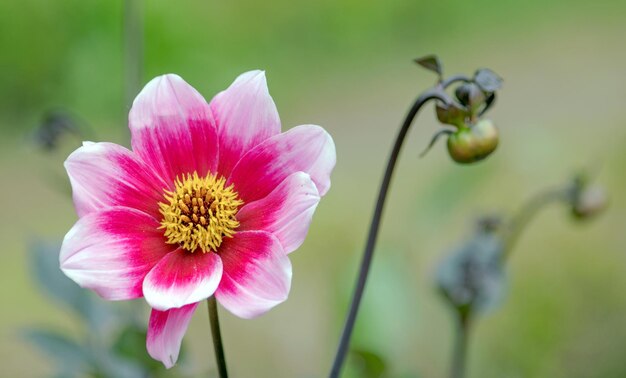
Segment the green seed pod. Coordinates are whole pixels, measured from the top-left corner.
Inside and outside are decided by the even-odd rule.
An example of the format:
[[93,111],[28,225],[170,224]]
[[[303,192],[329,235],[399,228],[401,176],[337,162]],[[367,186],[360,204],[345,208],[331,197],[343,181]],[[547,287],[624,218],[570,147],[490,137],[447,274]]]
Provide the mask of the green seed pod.
[[466,164],[475,162],[484,159],[496,149],[498,142],[498,131],[491,120],[481,120],[473,126],[463,128],[454,133],[449,136],[447,143],[448,150],[450,155],[453,160],[459,163]]
[[471,163],[475,161],[475,138],[470,128],[463,128],[450,135],[447,142],[447,146],[449,153],[453,160],[459,163]]
[[497,147],[499,140],[499,136],[498,131],[493,122],[487,119],[481,120],[472,127],[472,130],[477,139],[477,151],[480,159],[484,158],[493,152]]

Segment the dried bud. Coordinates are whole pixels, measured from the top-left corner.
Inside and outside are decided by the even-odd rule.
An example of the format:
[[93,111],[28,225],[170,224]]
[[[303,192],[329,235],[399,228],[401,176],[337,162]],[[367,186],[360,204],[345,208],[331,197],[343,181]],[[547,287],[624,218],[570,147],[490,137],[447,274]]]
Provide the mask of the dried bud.
[[465,106],[469,109],[471,113],[475,113],[477,109],[481,107],[485,102],[487,96],[485,94],[476,83],[465,83],[456,88],[455,94],[460,103]]
[[607,193],[603,187],[596,185],[580,190],[575,197],[572,208],[572,213],[576,218],[585,219],[592,217],[603,211],[607,207],[608,201]]
[[479,230],[475,235],[441,263],[437,272],[437,286],[446,299],[458,312],[467,315],[473,312],[486,312],[495,308],[502,301],[507,286],[501,258],[503,244],[499,237],[494,233]]
[[482,160],[492,153],[496,148],[498,144],[498,132],[492,121],[488,120],[481,120],[473,126],[460,129],[449,136],[447,143],[448,150],[450,155],[455,162],[466,164]]

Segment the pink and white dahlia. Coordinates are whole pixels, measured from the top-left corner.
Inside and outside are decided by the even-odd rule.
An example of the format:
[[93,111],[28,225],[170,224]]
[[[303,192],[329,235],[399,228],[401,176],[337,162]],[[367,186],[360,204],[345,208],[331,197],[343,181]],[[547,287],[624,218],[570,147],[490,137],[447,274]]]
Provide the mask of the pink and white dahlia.
[[292,269],[288,255],[302,245],[318,202],[330,188],[330,175],[336,160],[335,147],[330,135],[319,126],[307,125],[295,127],[283,133],[275,105],[268,91],[263,71],[250,71],[239,76],[229,88],[219,94],[209,103],[179,76],[171,74],[158,77],[149,82],[134,101],[129,117],[132,151],[116,144],[86,142],[68,157],[65,164],[72,186],[74,202],[79,219],[65,237],[60,254],[61,269],[72,280],[110,300],[127,300],[144,297],[152,309],[148,328],[147,351],[169,368],[175,364],[183,336],[198,302],[214,295],[221,305],[240,318],[253,318],[287,299],[290,288]]

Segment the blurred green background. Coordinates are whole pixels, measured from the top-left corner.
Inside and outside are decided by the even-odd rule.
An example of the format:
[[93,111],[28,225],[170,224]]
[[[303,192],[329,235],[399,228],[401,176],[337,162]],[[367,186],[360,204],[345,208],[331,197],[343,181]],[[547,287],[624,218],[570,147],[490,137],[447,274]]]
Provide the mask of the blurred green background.
[[[503,307],[479,321],[474,331],[469,360],[469,377],[626,377],[626,235],[625,231],[626,147],[626,2],[567,0],[489,1],[329,0],[307,1],[144,1],[141,6],[145,24],[145,51],[142,84],[160,73],[177,72],[209,99],[245,70],[264,68],[285,129],[304,123],[321,124],[334,136],[338,157],[332,189],[319,206],[306,243],[292,257],[294,277],[290,299],[259,319],[241,320],[222,310],[222,322],[228,363],[233,377],[316,377],[326,375],[336,348],[382,170],[396,130],[415,95],[434,83],[435,77],[411,63],[414,57],[436,52],[443,60],[447,74],[468,73],[487,65],[506,80],[491,116],[502,130],[499,150],[484,163],[464,168],[452,164],[441,144],[422,160],[417,156],[438,127],[430,108],[420,116],[400,159],[353,345],[380,355],[387,362],[389,377],[445,377],[452,347],[452,318],[433,286],[434,271],[442,256],[468,236],[473,217],[485,211],[512,211],[533,192],[559,183],[580,167],[599,170],[598,180],[611,192],[611,208],[596,221],[581,225],[572,222],[558,205],[546,210],[524,234],[511,261],[509,295]],[[78,335],[83,331],[69,312],[54,305],[37,287],[28,266],[27,245],[34,236],[58,241],[76,220],[62,163],[80,141],[66,136],[55,151],[42,152],[31,140],[45,113],[62,108],[90,127],[94,139],[129,145],[126,119],[122,1],[68,0],[7,0],[0,2],[0,153],[3,249],[0,266],[0,293],[4,304],[0,313],[0,376],[39,377],[53,374],[54,363],[18,336],[23,327],[39,325]],[[200,371],[215,367],[204,306],[196,314],[186,336],[189,365]]]

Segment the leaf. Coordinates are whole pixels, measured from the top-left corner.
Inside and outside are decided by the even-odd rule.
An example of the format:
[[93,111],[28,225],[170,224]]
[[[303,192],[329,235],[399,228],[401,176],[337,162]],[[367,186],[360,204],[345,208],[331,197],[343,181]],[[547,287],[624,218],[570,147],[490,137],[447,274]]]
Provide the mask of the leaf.
[[355,371],[355,373],[358,377],[367,378],[378,378],[383,376],[386,371],[386,362],[382,357],[375,353],[370,351],[357,349],[350,350],[350,363]]
[[494,72],[489,69],[484,68],[476,71],[474,78],[474,82],[485,92],[494,92],[501,88],[503,79]]
[[60,248],[60,243],[47,243],[41,240],[35,240],[30,244],[31,265],[35,279],[39,284],[41,289],[48,295],[62,304],[67,305],[79,313],[84,314],[86,305],[88,301],[87,292],[64,275],[60,269],[58,259]]
[[61,270],[59,264],[59,259],[60,243],[56,242],[46,242],[35,238],[30,244],[29,250],[30,258],[31,270],[42,291],[60,304],[69,307],[75,312],[86,320],[91,328],[95,330],[103,329],[108,323],[112,315],[110,310],[103,300],[96,298],[93,294],[86,290],[81,288],[74,282],[65,276]]
[[[140,362],[127,360],[119,357],[108,350],[103,350],[98,357],[98,377],[132,378],[139,377],[156,377],[158,374],[151,374],[147,366],[142,365]],[[141,350],[145,350],[145,342]],[[162,365],[159,369],[163,370]]]
[[455,126],[459,128],[466,127],[465,122],[466,119],[469,115],[467,110],[462,108],[457,104],[453,102],[449,104],[436,104],[436,112],[437,118],[441,123]]
[[28,329],[23,334],[24,338],[34,344],[43,352],[56,361],[62,372],[60,376],[85,376],[87,372],[93,370],[92,359],[88,352],[86,347],[82,345],[62,334],[52,331],[40,329]]
[[126,360],[136,362],[146,369],[150,371],[161,369],[161,363],[151,358],[147,352],[146,347],[146,340],[147,334],[145,329],[141,329],[133,325],[129,325],[122,330],[114,344],[112,350],[118,356]]
[[419,154],[420,158],[424,157],[430,150],[434,145],[439,138],[443,135],[450,135],[454,133],[454,132],[450,130],[444,129],[445,130],[441,130],[435,134],[433,136],[429,144],[423,152]]
[[443,74],[443,70],[442,65],[439,59],[436,55],[428,55],[414,60],[415,62],[426,69],[436,73],[441,77]]

